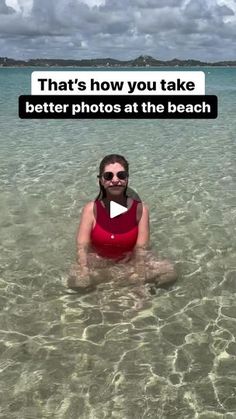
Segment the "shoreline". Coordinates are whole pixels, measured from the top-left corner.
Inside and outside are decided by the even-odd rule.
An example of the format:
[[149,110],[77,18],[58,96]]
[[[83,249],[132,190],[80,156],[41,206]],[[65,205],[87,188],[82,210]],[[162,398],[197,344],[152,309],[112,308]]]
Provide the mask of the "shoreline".
[[108,66],[110,67],[103,65],[105,66],[80,66],[76,65],[76,66],[67,65],[57,66],[59,65],[51,66],[40,65],[34,66],[16,66],[11,65],[9,66],[1,66],[0,64],[0,69],[4,69],[4,68],[8,69],[10,68],[23,69],[32,68],[30,69],[39,68],[52,69],[71,68],[75,68],[84,69],[89,68],[94,69],[98,69],[102,68],[107,70],[112,69],[127,68],[131,70],[134,69],[159,69],[168,67],[174,69],[179,68],[177,69],[186,68],[236,68],[236,65],[208,65],[204,64],[202,65],[193,65],[189,66],[181,65],[174,65],[176,66],[171,65],[151,66]]

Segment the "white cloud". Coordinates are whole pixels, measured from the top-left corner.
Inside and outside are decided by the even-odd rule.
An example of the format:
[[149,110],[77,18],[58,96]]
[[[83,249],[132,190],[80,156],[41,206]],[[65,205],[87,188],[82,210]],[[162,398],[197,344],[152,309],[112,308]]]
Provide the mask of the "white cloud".
[[90,7],[97,6],[105,5],[106,1],[107,0],[82,0],[82,2]]
[[129,59],[141,54],[153,56],[160,59],[170,59],[175,57],[207,60],[236,59],[236,48],[235,44],[236,30],[236,1],[230,0],[68,0],[0,0],[0,55],[9,56],[18,58],[25,57],[80,58],[109,57]]
[[24,16],[29,16],[33,5],[33,0],[6,0],[6,4],[9,6],[10,6],[16,10],[18,12],[22,12],[20,13]]
[[19,12],[20,10],[20,8],[17,0],[6,0],[6,2],[5,2],[8,7],[11,7],[15,10]]

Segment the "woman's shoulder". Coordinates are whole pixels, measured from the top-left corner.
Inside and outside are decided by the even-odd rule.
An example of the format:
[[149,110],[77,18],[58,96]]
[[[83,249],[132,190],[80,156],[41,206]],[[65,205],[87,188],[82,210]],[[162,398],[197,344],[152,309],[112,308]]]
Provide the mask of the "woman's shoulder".
[[83,211],[83,215],[92,215],[94,210],[94,201],[91,201],[86,204],[85,205],[83,208],[82,213]]
[[145,203],[141,201],[133,200],[135,202],[136,206],[136,213],[138,223],[141,219],[141,218],[146,217],[148,218],[149,216],[149,211],[148,207]]
[[146,214],[150,213],[149,212],[149,208],[147,204],[143,202],[140,203],[143,213],[144,212]]
[[145,212],[149,212],[149,209],[147,204],[140,200],[138,200],[130,198],[131,199],[131,203],[133,204],[137,204],[136,205],[139,210],[144,210]]

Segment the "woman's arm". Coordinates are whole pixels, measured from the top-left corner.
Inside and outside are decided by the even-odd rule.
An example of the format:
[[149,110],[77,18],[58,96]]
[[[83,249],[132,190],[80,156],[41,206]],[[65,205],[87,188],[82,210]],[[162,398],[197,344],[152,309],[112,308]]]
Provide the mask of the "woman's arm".
[[77,249],[76,264],[72,266],[70,272],[67,283],[67,287],[74,289],[87,289],[92,286],[89,273],[87,261],[87,255],[90,242],[90,237],[91,231],[93,224],[93,202],[89,202],[83,209],[76,237],[76,245]]
[[138,235],[136,243],[136,247],[139,248],[147,248],[149,244],[150,229],[149,220],[149,211],[147,206],[143,204],[138,210],[140,211],[140,218],[138,226]]
[[93,211],[94,201],[87,203],[83,210],[79,226],[77,233],[76,239],[77,251],[77,261],[80,266],[82,273],[88,273],[87,256],[87,254],[90,242],[90,236],[93,225],[94,218]]
[[138,226],[138,235],[134,252],[135,272],[138,276],[140,280],[141,281],[145,281],[146,274],[145,263],[145,259],[146,251],[149,245],[150,228],[149,223],[149,211],[147,206],[143,204],[142,209],[140,216],[141,217]]

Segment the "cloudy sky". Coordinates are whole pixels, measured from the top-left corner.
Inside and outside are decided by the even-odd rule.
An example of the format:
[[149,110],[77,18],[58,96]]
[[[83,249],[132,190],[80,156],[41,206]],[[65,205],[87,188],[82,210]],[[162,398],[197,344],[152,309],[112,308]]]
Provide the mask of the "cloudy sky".
[[158,59],[191,58],[210,61],[225,60],[236,60],[236,0],[0,0],[0,56],[4,56],[21,59],[41,57],[48,58],[71,58],[75,59],[107,57],[122,59],[128,59],[135,58],[140,55],[150,55]]

